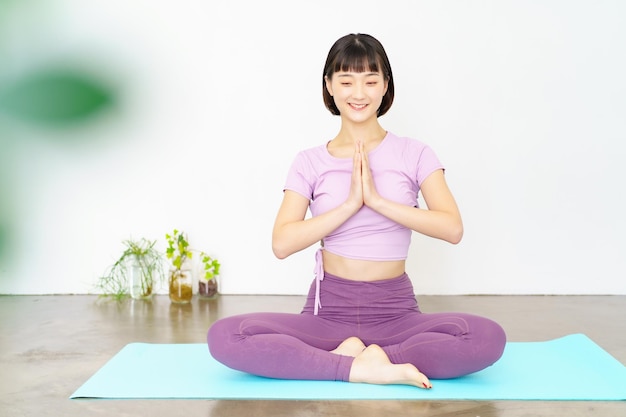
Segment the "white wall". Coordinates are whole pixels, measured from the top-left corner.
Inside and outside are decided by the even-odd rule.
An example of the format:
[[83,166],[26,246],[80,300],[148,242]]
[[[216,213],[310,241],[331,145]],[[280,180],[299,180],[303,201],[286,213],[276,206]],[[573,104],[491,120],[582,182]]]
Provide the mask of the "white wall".
[[416,137],[432,145],[447,167],[447,177],[463,213],[466,231],[462,244],[454,246],[415,235],[407,268],[420,294],[626,294],[626,257],[623,182],[626,177],[626,46],[626,3],[619,1],[314,1],[185,1],[56,0],[43,11],[15,13],[11,48],[4,50],[14,71],[51,58],[89,55],[90,62],[112,75],[123,92],[123,106],[95,125],[57,133],[5,120],[0,143],[13,168],[1,171],[10,185],[0,197],[12,213],[10,241],[0,265],[0,293],[92,293],[94,281],[120,252],[122,239],[142,236],[164,242],[163,235],[175,227],[187,231],[192,244],[222,260],[222,292],[238,294],[305,294],[312,276],[313,248],[278,262],[271,253],[270,234],[286,171],[297,150],[328,141],[337,131],[339,120],[326,111],[321,100],[321,73],[327,51],[337,38],[349,32],[368,32],[383,42],[391,59],[396,85],[396,102],[381,124],[397,134]]

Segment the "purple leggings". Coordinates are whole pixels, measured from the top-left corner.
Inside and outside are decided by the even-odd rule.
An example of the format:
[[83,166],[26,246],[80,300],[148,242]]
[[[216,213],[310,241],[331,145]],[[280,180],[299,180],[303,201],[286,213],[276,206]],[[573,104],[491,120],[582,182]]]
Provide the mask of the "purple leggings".
[[457,377],[479,371],[495,363],[502,355],[506,339],[503,329],[495,322],[482,317],[461,313],[442,313],[426,314],[420,312],[410,279],[406,274],[393,279],[371,282],[362,282],[343,279],[326,273],[321,285],[320,300],[322,305],[317,316],[313,314],[315,299],[315,281],[311,286],[302,314],[274,313],[256,313],[233,316],[218,320],[209,329],[207,339],[210,352],[214,358],[230,368],[265,377],[289,379],[348,381],[353,358],[329,353],[348,337],[357,336],[366,345],[375,344],[381,346],[393,363],[411,363],[429,378],[444,379]]

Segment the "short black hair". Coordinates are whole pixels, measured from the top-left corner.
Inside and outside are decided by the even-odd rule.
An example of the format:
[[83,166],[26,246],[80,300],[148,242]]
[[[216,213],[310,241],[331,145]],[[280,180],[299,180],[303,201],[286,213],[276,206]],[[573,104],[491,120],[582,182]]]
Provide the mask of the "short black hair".
[[365,34],[349,34],[337,40],[330,49],[324,68],[322,83],[323,97],[325,105],[333,115],[339,115],[340,113],[326,87],[326,78],[331,79],[334,73],[338,71],[346,71],[363,72],[368,71],[381,72],[388,84],[387,91],[377,112],[377,116],[382,116],[390,109],[394,98],[394,85],[392,72],[388,57],[381,43],[371,35]]

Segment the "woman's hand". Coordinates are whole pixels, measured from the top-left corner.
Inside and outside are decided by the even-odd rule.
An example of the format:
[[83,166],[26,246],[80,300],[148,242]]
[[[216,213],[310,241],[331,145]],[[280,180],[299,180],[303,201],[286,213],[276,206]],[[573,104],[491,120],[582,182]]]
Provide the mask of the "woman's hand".
[[371,208],[381,201],[381,197],[376,190],[369,165],[368,156],[364,149],[364,145],[361,141],[357,141],[355,145],[355,149],[353,157],[353,168],[351,180],[351,185],[349,195],[346,204],[356,211],[365,204]]
[[362,195],[364,204],[370,208],[375,209],[376,205],[380,202],[382,198],[376,189],[372,176],[367,154],[364,149],[364,145],[359,141],[357,144],[358,152],[360,156],[361,166],[360,172],[361,172]]
[[351,199],[358,194],[354,191],[360,189],[356,184],[360,184],[361,205],[365,205],[380,214],[402,225],[422,234],[441,239],[456,244],[461,240],[463,233],[463,225],[457,205],[446,183],[442,169],[437,170],[429,175],[421,184],[421,191],[428,208],[422,209],[400,204],[383,198],[377,191],[372,175],[367,154],[364,149],[363,144],[359,141],[356,145],[352,178]]
[[358,141],[355,146],[355,150],[353,156],[353,166],[350,190],[347,200],[345,204],[356,212],[363,206],[364,200],[363,196],[362,173],[362,156],[361,149],[362,147]]

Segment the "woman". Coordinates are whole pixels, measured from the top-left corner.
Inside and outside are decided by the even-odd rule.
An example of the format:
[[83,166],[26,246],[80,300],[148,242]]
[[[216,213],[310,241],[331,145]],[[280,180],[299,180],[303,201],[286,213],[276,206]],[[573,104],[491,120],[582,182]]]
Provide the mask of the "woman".
[[[381,126],[378,119],[390,109],[394,96],[394,84],[390,64],[382,45],[374,37],[364,34],[351,34],[337,40],[329,52],[324,70],[322,88],[325,105],[332,114],[341,117],[341,127],[336,137],[323,145],[302,151],[296,157],[288,174],[282,202],[275,221],[272,239],[274,253],[280,260],[321,241],[321,247],[316,253],[316,276],[301,314],[257,313],[224,318],[211,325],[207,338],[211,355],[231,368],[266,377],[290,379],[336,380],[377,384],[407,384],[425,388],[433,387],[429,379],[453,378],[481,370],[497,361],[505,347],[505,333],[498,324],[486,318],[460,313],[427,314],[420,312],[405,266],[412,231],[456,244],[462,239],[463,229],[460,213],[445,180],[443,167],[431,149],[416,139],[398,137]],[[418,191],[422,193],[428,209],[417,206]],[[304,219],[309,208],[313,217]]]

